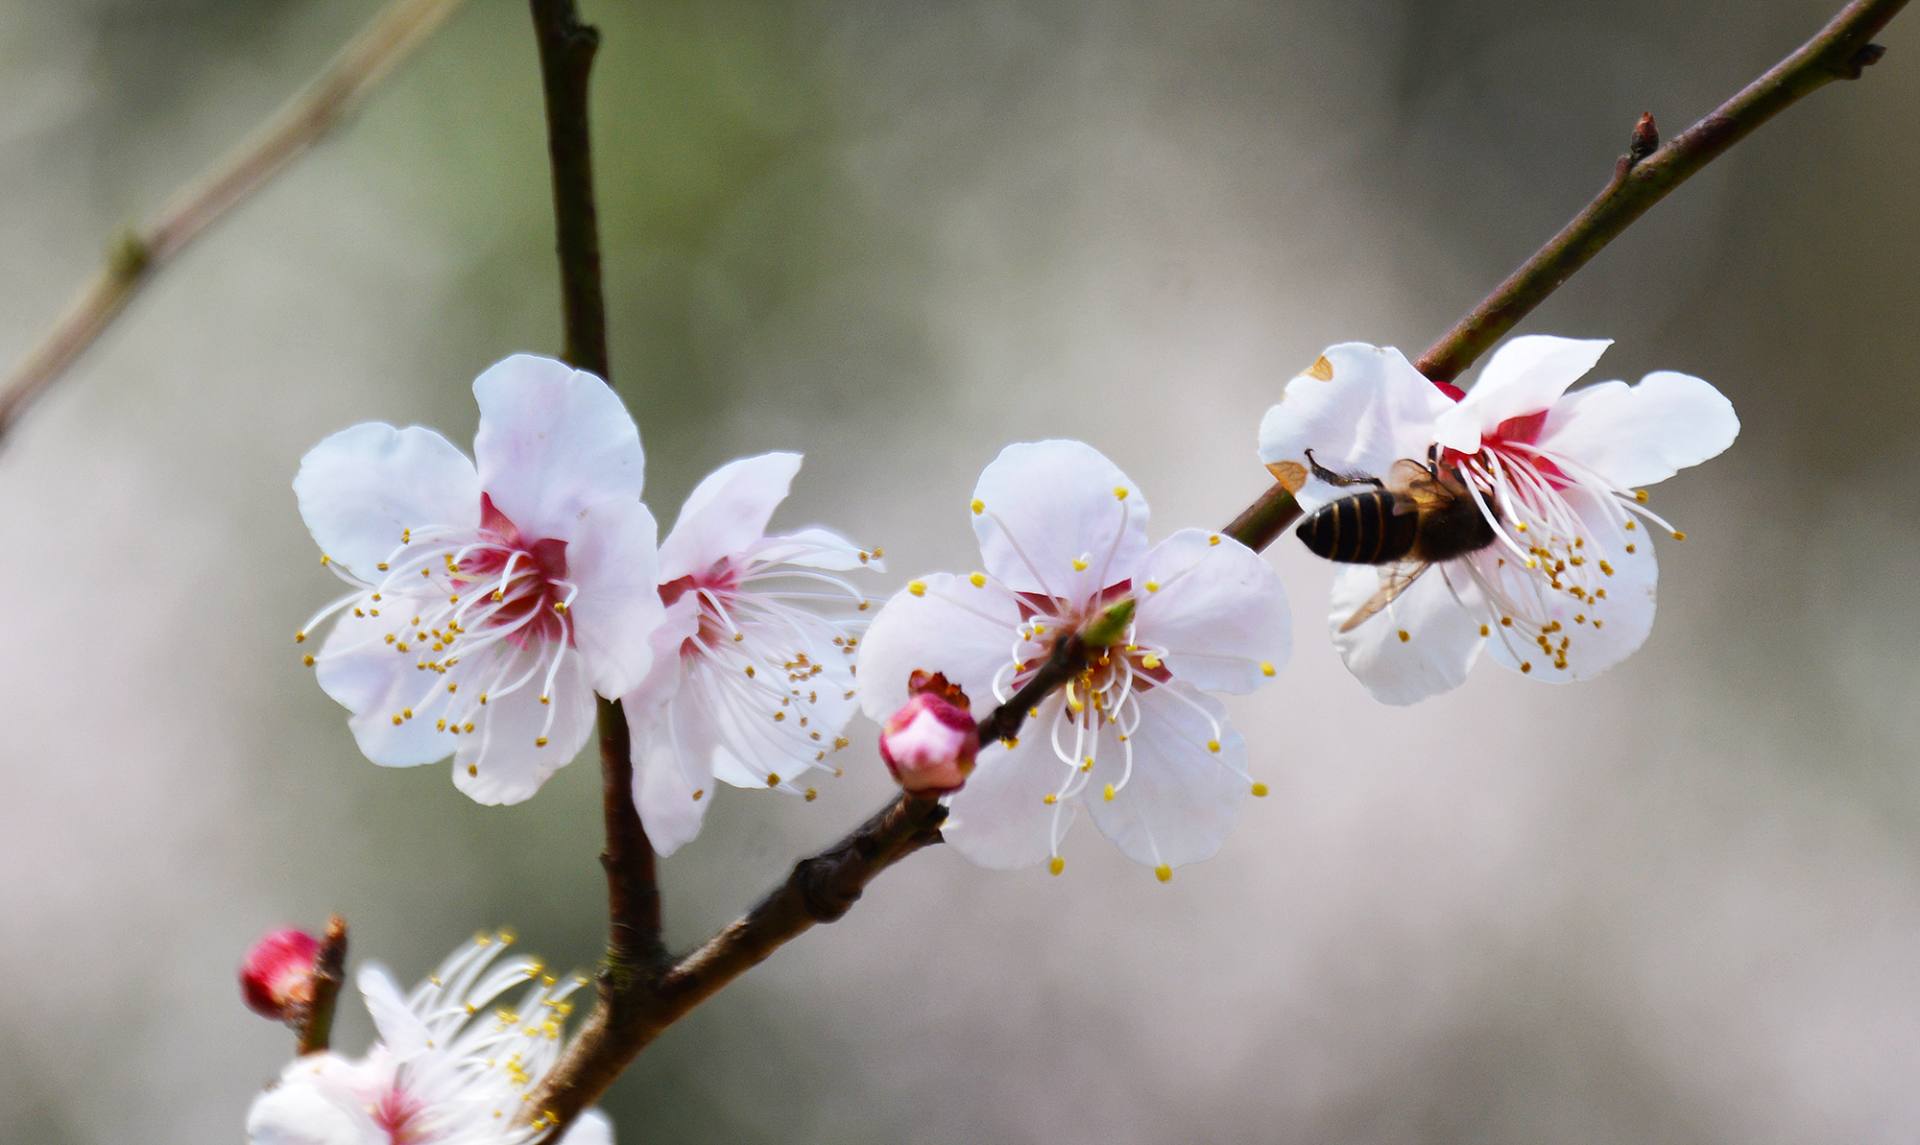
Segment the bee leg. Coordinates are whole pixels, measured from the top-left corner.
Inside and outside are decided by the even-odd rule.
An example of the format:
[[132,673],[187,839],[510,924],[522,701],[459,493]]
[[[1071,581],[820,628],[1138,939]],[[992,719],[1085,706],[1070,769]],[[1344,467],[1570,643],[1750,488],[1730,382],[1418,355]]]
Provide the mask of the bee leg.
[[1327,468],[1322,465],[1314,458],[1312,449],[1305,450],[1305,455],[1314,476],[1325,483],[1340,487],[1346,487],[1356,485],[1368,485],[1382,489],[1386,488],[1384,483],[1376,477],[1357,473],[1343,474]]

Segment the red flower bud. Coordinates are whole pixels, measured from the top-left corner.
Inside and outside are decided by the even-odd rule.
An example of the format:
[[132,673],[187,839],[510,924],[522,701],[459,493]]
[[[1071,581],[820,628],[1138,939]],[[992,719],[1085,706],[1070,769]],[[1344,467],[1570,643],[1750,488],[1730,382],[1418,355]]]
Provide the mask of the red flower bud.
[[880,754],[900,787],[911,794],[940,795],[960,790],[973,768],[978,748],[977,728],[967,709],[948,698],[943,687],[919,692],[885,722],[880,739]]
[[251,948],[240,970],[240,981],[244,999],[249,1007],[264,1017],[291,1022],[301,1020],[313,998],[313,984],[320,941],[314,936],[298,929],[287,928],[268,933]]

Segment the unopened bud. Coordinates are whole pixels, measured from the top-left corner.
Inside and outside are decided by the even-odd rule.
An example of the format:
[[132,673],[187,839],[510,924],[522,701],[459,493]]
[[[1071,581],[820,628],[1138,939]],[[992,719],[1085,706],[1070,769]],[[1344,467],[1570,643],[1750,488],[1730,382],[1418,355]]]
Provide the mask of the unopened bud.
[[919,692],[885,722],[880,739],[880,754],[900,787],[909,794],[940,795],[960,790],[973,769],[978,748],[978,731],[969,711],[937,688]]
[[318,938],[303,931],[287,928],[268,933],[251,948],[240,970],[240,983],[246,1004],[261,1016],[288,1022],[297,1022],[303,1019],[313,1001],[316,964],[321,944]]

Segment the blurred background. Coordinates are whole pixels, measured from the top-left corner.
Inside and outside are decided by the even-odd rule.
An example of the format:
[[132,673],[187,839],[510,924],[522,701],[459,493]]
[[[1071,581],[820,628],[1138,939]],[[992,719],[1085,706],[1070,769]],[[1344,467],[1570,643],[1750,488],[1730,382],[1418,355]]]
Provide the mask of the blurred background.
[[[1161,886],[1082,824],[1065,875],[985,873],[936,848],[886,875],[845,921],[807,934],[666,1035],[608,1098],[624,1142],[1883,1142],[1920,1136],[1920,707],[1914,700],[1920,517],[1914,510],[1920,158],[1920,14],[1906,14],[1867,80],[1818,93],[1687,184],[1522,327],[1619,340],[1600,376],[1680,368],[1719,384],[1746,426],[1730,454],[1659,489],[1656,505],[1693,538],[1662,550],[1661,620],[1644,651],[1594,684],[1556,689],[1484,665],[1461,691],[1407,710],[1379,707],[1343,672],[1325,637],[1326,571],[1289,538],[1271,553],[1291,588],[1299,649],[1277,686],[1233,705],[1273,797],[1253,804],[1223,854]],[[1673,134],[1810,35],[1838,0],[1689,5],[1515,0],[825,3],[597,0],[596,132],[616,381],[642,426],[657,516],[723,460],[780,446],[809,454],[783,523],[827,522],[888,551],[887,591],[916,572],[975,563],[964,505],[978,470],[1006,441],[1078,435],[1106,450],[1150,495],[1155,533],[1222,522],[1265,486],[1253,430],[1286,379],[1331,341],[1363,339],[1419,351],[1599,188],[1642,110]],[[44,1144],[238,1140],[247,1101],[290,1055],[289,1037],[240,1007],[232,970],[268,926],[349,915],[356,949],[413,981],[477,928],[508,923],[554,964],[591,967],[602,937],[595,764],[582,759],[521,808],[475,807],[437,766],[394,772],[366,764],[287,637],[331,592],[288,490],[301,453],[356,420],[429,423],[469,442],[473,374],[513,350],[557,351],[560,328],[535,55],[523,3],[475,0],[348,125],[167,271],[0,449],[1,977],[19,987],[0,1014],[7,1135]],[[97,264],[108,237],[218,158],[376,11],[374,0],[0,0],[0,359],[24,352]],[[866,752],[812,804],[726,790],[703,836],[662,868],[671,940],[693,943],[889,795],[884,769]],[[350,1000],[336,1044],[360,1050],[370,1027]]]

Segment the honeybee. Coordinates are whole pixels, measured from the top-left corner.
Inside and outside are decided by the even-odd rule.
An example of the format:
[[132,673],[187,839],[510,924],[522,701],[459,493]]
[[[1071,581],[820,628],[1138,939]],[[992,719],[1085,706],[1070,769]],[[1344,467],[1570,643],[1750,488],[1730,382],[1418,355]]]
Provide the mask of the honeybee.
[[1384,481],[1370,475],[1337,473],[1319,464],[1308,449],[1306,456],[1315,477],[1341,488],[1364,484],[1372,488],[1338,497],[1308,515],[1295,532],[1314,554],[1335,562],[1392,566],[1381,571],[1381,588],[1340,626],[1339,632],[1348,632],[1388,606],[1435,563],[1462,557],[1495,543],[1495,530],[1458,475],[1439,466],[1436,448],[1424,464],[1407,458],[1395,462]]

